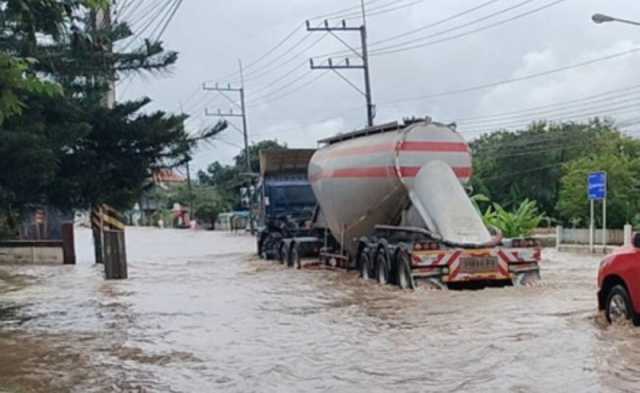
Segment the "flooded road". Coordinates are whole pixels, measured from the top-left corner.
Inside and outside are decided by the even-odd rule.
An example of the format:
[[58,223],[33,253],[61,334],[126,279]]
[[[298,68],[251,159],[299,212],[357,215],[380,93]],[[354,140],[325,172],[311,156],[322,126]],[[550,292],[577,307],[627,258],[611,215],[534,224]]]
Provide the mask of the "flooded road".
[[73,267],[0,267],[0,392],[432,392],[637,392],[640,388],[640,330],[631,327],[607,328],[596,312],[595,283],[598,259],[545,252],[543,283],[535,288],[488,289],[479,291],[403,291],[360,280],[355,274],[317,270],[294,271],[252,258],[253,238],[221,233],[139,229],[127,229],[130,280],[122,282],[104,282],[100,268],[93,265],[89,231],[77,231],[79,264]]

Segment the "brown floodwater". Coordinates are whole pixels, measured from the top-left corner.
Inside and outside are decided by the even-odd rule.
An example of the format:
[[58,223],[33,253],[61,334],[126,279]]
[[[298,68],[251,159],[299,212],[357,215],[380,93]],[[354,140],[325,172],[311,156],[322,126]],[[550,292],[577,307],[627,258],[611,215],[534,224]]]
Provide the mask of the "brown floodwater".
[[596,311],[595,281],[598,259],[545,251],[542,283],[531,288],[495,288],[476,291],[403,291],[360,280],[354,273],[310,269],[298,271],[253,258],[254,240],[247,236],[220,233],[128,228],[127,236],[130,270],[129,281],[105,282],[100,267],[93,265],[89,231],[77,231],[79,264],[72,267],[0,267],[0,392],[414,392],[640,392],[640,327],[607,327]]

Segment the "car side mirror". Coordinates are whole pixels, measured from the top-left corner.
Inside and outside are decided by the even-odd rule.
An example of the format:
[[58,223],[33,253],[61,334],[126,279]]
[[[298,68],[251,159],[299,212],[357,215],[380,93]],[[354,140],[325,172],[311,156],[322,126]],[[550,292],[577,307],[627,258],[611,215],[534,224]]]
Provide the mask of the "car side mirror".
[[633,247],[638,248],[640,248],[640,233],[634,233],[632,239],[632,241]]

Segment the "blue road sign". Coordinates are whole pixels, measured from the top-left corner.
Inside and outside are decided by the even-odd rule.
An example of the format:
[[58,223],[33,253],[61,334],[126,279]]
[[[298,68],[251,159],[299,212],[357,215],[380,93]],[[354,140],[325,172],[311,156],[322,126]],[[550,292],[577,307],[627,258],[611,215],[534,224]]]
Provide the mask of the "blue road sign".
[[588,198],[591,200],[602,200],[607,198],[607,172],[595,172],[588,175]]

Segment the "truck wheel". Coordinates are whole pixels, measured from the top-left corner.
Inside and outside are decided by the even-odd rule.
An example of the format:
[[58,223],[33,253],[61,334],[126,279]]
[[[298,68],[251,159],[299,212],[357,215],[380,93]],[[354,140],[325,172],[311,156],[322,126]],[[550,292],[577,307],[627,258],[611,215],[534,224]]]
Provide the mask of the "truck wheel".
[[375,265],[375,272],[378,283],[384,285],[388,284],[389,280],[388,261],[387,254],[384,248],[380,248],[376,254]]
[[410,262],[410,257],[409,253],[405,250],[401,248],[396,255],[395,272],[395,276],[397,281],[397,285],[402,289],[415,289],[415,283],[412,276]]
[[371,273],[371,267],[370,254],[369,249],[365,247],[361,251],[359,257],[358,264],[361,278],[366,280],[371,278],[370,271]]
[[300,256],[299,251],[299,244],[294,243],[291,248],[290,258],[291,262],[291,266],[297,268],[295,269],[300,269],[302,268]]
[[608,322],[612,324],[618,324],[625,321],[634,320],[634,313],[627,290],[621,285],[617,285],[609,291],[606,302],[606,307],[605,312]]

